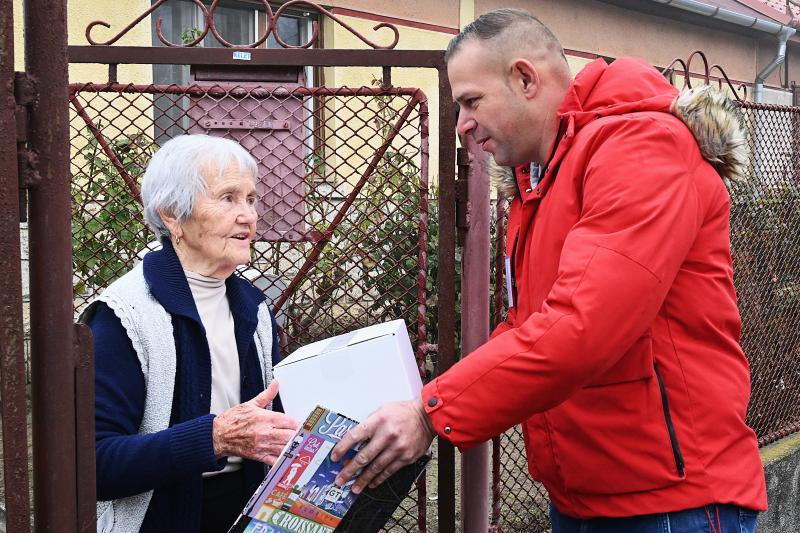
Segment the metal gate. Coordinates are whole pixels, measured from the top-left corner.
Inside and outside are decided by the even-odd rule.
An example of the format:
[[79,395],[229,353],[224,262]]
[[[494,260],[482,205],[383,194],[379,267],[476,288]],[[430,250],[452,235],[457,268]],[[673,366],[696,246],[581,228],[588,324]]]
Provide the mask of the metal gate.
[[[455,120],[442,51],[396,51],[397,29],[384,23],[375,28],[395,37],[387,46],[375,44],[314,3],[300,2],[346,27],[373,50],[328,50],[286,46],[274,26],[288,4],[273,13],[265,1],[269,22],[258,42],[235,47],[219,36],[213,17],[216,1],[204,8],[205,25],[190,45],[149,48],[113,46],[114,42],[166,1],[161,0],[104,44],[93,41],[94,22],[85,31],[91,46],[67,46],[65,1],[27,0],[26,9],[49,17],[26,17],[26,73],[19,74],[14,85],[3,88],[2,124],[19,137],[5,136],[1,153],[2,256],[7,275],[2,282],[3,326],[0,334],[4,471],[8,530],[29,531],[33,508],[37,530],[94,531],[94,393],[90,334],[73,324],[74,313],[139,259],[150,239],[143,224],[139,202],[139,182],[152,153],[170,136],[202,132],[236,139],[258,159],[260,216],[253,262],[240,272],[266,293],[280,324],[284,349],[391,318],[405,318],[424,379],[446,370],[455,360]],[[455,531],[455,455],[451,444],[438,442],[437,468],[400,507],[387,528],[393,531]],[[29,221],[31,289],[31,350],[33,417],[34,506],[28,497],[25,373],[21,310],[19,222]],[[300,80],[263,82],[253,78],[253,70],[294,71],[307,67],[383,67],[380,81],[360,88],[305,86]],[[429,185],[428,98],[420,89],[392,86],[392,68],[431,68],[438,74],[438,179],[435,188]],[[137,85],[118,79],[118,64],[191,65],[196,75],[187,85]],[[3,47],[3,80],[13,79],[12,0],[2,0]],[[108,65],[107,80],[65,80],[68,63],[98,63]],[[226,48],[192,48],[208,33],[215,35]],[[271,32],[284,49],[256,48]],[[426,497],[428,487],[435,488],[437,498]],[[213,72],[225,71],[227,77],[213,79]]]
[[[67,47],[65,0],[25,0],[26,10],[48,16],[25,18],[26,73],[14,73],[13,1],[0,0],[1,123],[5,131],[0,149],[0,260],[4,274],[0,289],[0,369],[2,401],[3,471],[8,531],[29,531],[33,508],[37,529],[57,531],[95,531],[92,340],[86,331],[73,324],[74,314],[93,294],[130,268],[149,241],[140,216],[137,185],[156,146],[175,134],[203,132],[233,137],[252,150],[260,164],[261,219],[252,267],[241,271],[268,296],[282,327],[285,349],[387,318],[405,318],[416,347],[420,371],[426,379],[449,368],[456,359],[456,230],[464,251],[464,306],[463,351],[468,352],[488,331],[479,284],[465,281],[483,277],[486,228],[466,232],[488,218],[488,197],[468,175],[481,171],[464,151],[459,157],[456,180],[455,119],[442,51],[403,51],[381,46],[353,32],[373,50],[259,49],[283,10],[269,13],[270,22],[258,42],[238,47],[225,42],[213,24],[214,3],[205,9],[205,25],[188,46],[149,48],[113,46],[116,41],[166,0],[162,0],[104,44],[92,42],[93,23],[86,31],[92,46]],[[796,235],[799,108],[741,104],[754,156],[750,185],[733,190],[732,239],[740,301],[745,322],[744,343],[752,362],[754,391],[749,422],[756,428],[762,445],[798,429],[797,335],[789,334],[800,310],[795,273],[800,265]],[[514,429],[494,441],[492,495],[481,493],[481,453],[465,458],[463,522],[490,502],[494,530],[546,530],[546,493],[530,480],[518,432]],[[390,530],[456,531],[456,469],[454,448],[445,441],[438,441],[437,468],[395,515]],[[382,67],[377,84],[358,88],[306,86],[298,81],[268,82],[238,79],[245,56],[250,66],[289,70],[301,67]],[[29,496],[26,372],[21,292],[20,221],[29,221],[31,364],[33,424],[33,506]],[[392,86],[393,68],[430,68],[438,74],[438,182],[429,185],[428,98],[420,89]],[[194,83],[182,85],[132,84],[118,78],[118,65],[194,65]],[[68,63],[107,64],[108,79],[66,82]],[[213,33],[227,48],[192,48],[207,33]],[[504,205],[498,202],[496,235],[501,239]],[[495,321],[499,320],[503,291],[495,291]],[[309,2],[296,1],[339,22],[334,15]],[[228,72],[226,80],[209,78],[215,70]],[[502,268],[497,268],[496,287],[502,286]]]

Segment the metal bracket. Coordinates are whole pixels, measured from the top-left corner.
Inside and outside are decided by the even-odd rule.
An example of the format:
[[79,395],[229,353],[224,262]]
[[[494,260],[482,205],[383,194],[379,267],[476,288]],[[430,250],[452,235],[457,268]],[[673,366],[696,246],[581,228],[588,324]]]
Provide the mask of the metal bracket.
[[231,118],[223,119],[215,119],[205,118],[199,122],[202,127],[211,130],[260,130],[289,131],[291,124],[287,119],[282,121],[269,119],[260,120],[252,119],[235,119]]
[[18,151],[18,172],[20,189],[30,189],[35,188],[42,182],[42,177],[37,170],[38,164],[38,156],[36,153],[21,147]]
[[28,74],[24,72],[15,72],[14,89],[15,98],[17,105],[26,106],[32,105],[34,103],[38,100],[38,89],[36,81]]
[[36,187],[41,181],[41,176],[36,169],[38,156],[25,147],[29,136],[28,115],[29,108],[37,103],[39,96],[38,88],[35,79],[24,72],[15,72],[14,83],[14,94],[16,105],[15,115],[16,133],[18,153],[19,206],[20,222],[27,222],[27,197],[28,189]]
[[457,178],[455,182],[456,214],[457,242],[459,246],[463,246],[466,232],[469,228],[471,207],[469,199],[468,188],[468,177],[471,159],[470,155],[466,148],[460,147],[456,151],[457,170]]

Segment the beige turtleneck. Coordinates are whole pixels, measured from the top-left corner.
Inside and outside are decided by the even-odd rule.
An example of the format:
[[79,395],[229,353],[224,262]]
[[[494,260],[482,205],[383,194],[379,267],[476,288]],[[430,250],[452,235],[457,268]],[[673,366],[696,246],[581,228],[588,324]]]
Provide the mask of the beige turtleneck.
[[[207,277],[190,271],[184,271],[196,305],[200,318],[205,329],[211,358],[211,390],[210,413],[219,414],[241,402],[239,359],[234,332],[234,323],[226,293],[225,280]],[[227,466],[222,471],[205,473],[204,476],[236,470],[241,467],[241,457],[229,457]]]

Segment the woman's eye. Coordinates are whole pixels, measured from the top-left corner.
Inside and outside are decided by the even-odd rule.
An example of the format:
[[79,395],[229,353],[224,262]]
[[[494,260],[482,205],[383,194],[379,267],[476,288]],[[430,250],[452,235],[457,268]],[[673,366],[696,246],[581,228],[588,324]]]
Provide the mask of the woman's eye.
[[256,201],[256,198],[253,196],[249,196],[247,199],[247,201],[248,205],[252,206],[255,205]]
[[221,197],[222,200],[226,202],[230,202],[233,200],[233,196],[230,194],[226,194]]

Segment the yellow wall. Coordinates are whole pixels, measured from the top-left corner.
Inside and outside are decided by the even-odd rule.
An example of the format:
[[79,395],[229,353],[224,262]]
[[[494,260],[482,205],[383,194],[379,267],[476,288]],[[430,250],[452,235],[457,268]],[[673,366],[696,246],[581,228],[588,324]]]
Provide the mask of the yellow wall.
[[23,21],[22,0],[14,0],[13,3],[14,25],[14,47],[15,71],[22,71],[24,68],[24,56],[23,49],[24,45],[23,34]]
[[[361,11],[399,19],[456,28],[459,22],[459,0],[331,0],[319,3],[327,5]],[[464,0],[470,2],[475,0]]]
[[[720,64],[731,79],[752,84],[756,73],[769,63],[776,54],[777,40],[766,34],[756,37],[737,31],[735,25],[728,31],[644,13],[598,0],[475,0],[475,16],[502,7],[524,8],[534,14],[554,32],[565,48],[613,57],[628,55],[640,56],[656,66],[665,67],[676,58],[686,59],[694,50],[703,50],[711,64]],[[780,70],[775,70],[767,80],[767,85],[777,89],[781,84]],[[694,73],[703,73],[702,62],[697,57],[691,66]],[[792,53],[788,56],[790,77],[794,76],[792,68]],[[781,100],[767,94],[767,102],[776,103]],[[753,88],[748,86],[747,97],[752,100]],[[682,12],[676,9],[675,16]],[[694,83],[703,83],[698,78]],[[800,45],[790,44],[790,48]]]
[[[101,42],[110,39],[150,7],[150,0],[125,0],[121,2],[110,2],[106,0],[69,0],[68,5],[68,45],[88,45],[85,35],[86,26],[94,20],[103,20],[110,24],[111,28],[96,27],[92,34],[94,39]],[[113,141],[121,136],[144,130],[152,136],[152,112],[150,108],[151,96],[126,96],[113,98],[113,107],[121,109],[121,113],[110,107],[97,116],[92,116],[94,123],[103,122],[102,130],[107,139]],[[83,120],[78,117],[70,105],[71,126],[70,133],[72,152],[72,171],[74,175],[85,166],[85,161],[78,154],[91,137]],[[93,64],[70,64],[69,69],[69,82],[105,82],[108,78],[108,66]],[[15,70],[24,70],[24,17],[22,0],[14,0],[15,44]],[[152,65],[120,65],[118,69],[118,81],[126,83],[148,84],[152,82]],[[151,24],[148,16],[114,45],[151,46]],[[92,107],[96,110],[101,109],[106,105],[97,99]],[[107,93],[93,98],[111,101],[111,95]],[[125,103],[134,100],[140,109],[133,108]],[[96,115],[91,110],[89,115]]]
[[[437,71],[432,69],[392,68],[392,84],[396,87],[409,87],[420,88],[428,99],[430,136],[429,141],[429,175],[430,183],[435,183],[438,175],[438,116],[439,104]],[[395,49],[444,50],[453,35],[433,31],[397,25],[400,35],[399,42]],[[346,86],[350,87],[371,86],[372,78],[380,78],[382,73],[380,68],[340,68],[325,68],[324,81],[326,86],[333,87]],[[326,19],[324,30],[326,49],[364,49],[368,47],[345,28],[332,21]],[[382,44],[391,40],[391,33],[386,30],[373,31],[376,21],[341,16],[344,21],[369,39]],[[336,128],[342,121],[338,121],[332,125]],[[451,101],[444,104],[451,105]]]
[[22,50],[24,43],[22,39],[23,26],[22,17],[22,0],[14,0],[12,7],[14,10],[14,70],[22,71],[24,64],[24,57]]
[[[110,24],[112,28],[94,27],[92,34],[94,40],[102,42],[115,35],[148,9],[151,5],[149,0],[127,0],[115,2],[104,0],[68,0],[69,10],[68,28],[70,45],[88,45],[85,35],[86,26],[92,21],[103,20]],[[149,17],[135,26],[131,31],[113,45],[117,46],[151,46],[151,25]],[[70,81],[74,82],[107,80],[107,68],[97,65],[70,65]],[[148,65],[119,65],[118,77],[120,81],[139,83],[150,83],[152,79],[152,67]]]
[[[724,66],[730,77],[751,82],[755,73],[755,53],[757,45],[752,38],[732,31],[723,31],[644,13],[596,0],[476,0],[476,16],[501,7],[512,7],[528,10],[550,28],[565,48],[614,57],[629,55],[640,56],[655,65],[667,66],[675,57],[685,58],[694,50],[700,49],[706,52],[710,61]],[[692,68],[699,68],[699,63]]]
[[463,30],[464,27],[475,19],[475,0],[460,0],[459,5],[459,28]]
[[[91,21],[104,20],[110,24],[111,28],[96,27],[92,34],[95,40],[104,41],[117,33],[150,7],[150,0],[125,0],[117,2],[111,2],[107,0],[69,0],[68,5],[68,44],[73,45],[88,45],[85,36],[85,28]],[[23,8],[23,0],[14,0],[15,37],[15,69],[21,71],[24,67]],[[69,77],[71,82],[86,81],[101,82],[107,80],[107,68],[97,65],[70,65]],[[143,20],[126,35],[114,45],[151,46],[150,18]],[[150,83],[152,79],[152,68],[148,65],[120,65],[118,73],[119,79],[136,83]]]

